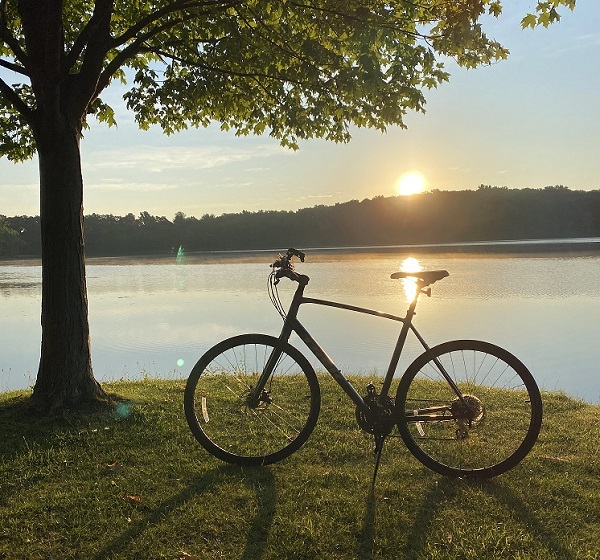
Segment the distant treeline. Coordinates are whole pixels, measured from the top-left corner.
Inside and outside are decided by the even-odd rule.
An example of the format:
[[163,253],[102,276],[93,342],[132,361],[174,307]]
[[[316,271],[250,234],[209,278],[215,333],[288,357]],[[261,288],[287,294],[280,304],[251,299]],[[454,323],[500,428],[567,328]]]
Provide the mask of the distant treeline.
[[[200,251],[237,250],[295,246],[308,247],[421,244],[498,240],[583,237],[600,237],[600,191],[573,191],[563,186],[554,186],[541,189],[512,189],[482,185],[476,190],[452,191],[435,190],[407,197],[378,197],[326,206],[322,205],[295,211],[248,211],[217,216],[208,213],[198,219],[178,212],[173,220],[143,212],[137,217],[132,214],[121,216],[92,214],[85,217],[86,255],[91,256],[108,256],[174,253],[181,245],[187,252]],[[8,218],[0,216],[0,255],[39,255],[41,250],[39,218],[22,216]]]

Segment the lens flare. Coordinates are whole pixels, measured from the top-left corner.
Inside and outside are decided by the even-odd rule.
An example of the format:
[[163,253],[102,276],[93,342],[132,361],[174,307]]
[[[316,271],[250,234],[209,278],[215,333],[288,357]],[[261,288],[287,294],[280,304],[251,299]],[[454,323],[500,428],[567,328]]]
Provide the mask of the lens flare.
[[129,402],[120,402],[115,406],[114,411],[114,415],[119,419],[127,419],[131,415],[132,407],[133,409],[133,404]]
[[176,263],[179,264],[184,264],[185,262],[185,252],[183,246],[179,246],[176,257]]

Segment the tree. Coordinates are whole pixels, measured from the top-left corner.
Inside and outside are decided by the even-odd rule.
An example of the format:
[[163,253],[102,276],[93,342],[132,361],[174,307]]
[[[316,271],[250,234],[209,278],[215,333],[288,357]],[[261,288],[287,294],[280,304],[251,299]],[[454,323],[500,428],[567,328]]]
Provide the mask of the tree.
[[16,254],[22,249],[25,244],[25,242],[20,239],[18,232],[12,229],[7,221],[5,216],[0,215],[0,256],[11,256]]
[[[243,0],[155,0],[149,1],[97,0],[93,2],[53,0],[0,0],[0,154],[16,161],[38,156],[40,175],[40,211],[42,246],[42,344],[40,362],[33,398],[45,410],[79,405],[102,396],[102,390],[93,377],[90,353],[82,214],[83,188],[80,160],[80,142],[88,114],[109,125],[115,124],[115,113],[99,96],[114,80],[131,85],[124,97],[142,129],[158,123],[168,135],[189,126],[205,126],[214,121],[239,134],[268,134],[295,148],[299,139],[321,137],[336,141],[348,141],[352,125],[384,129],[390,125],[402,126],[407,110],[424,111],[424,92],[449,78],[438,57],[453,56],[462,66],[473,67],[507,57],[507,50],[484,34],[479,20],[487,14],[499,17],[503,2],[496,0],[424,0],[418,3],[405,0]],[[551,0],[538,3],[536,13],[525,16],[523,26],[546,25],[558,18],[557,6],[573,8],[576,0]]]

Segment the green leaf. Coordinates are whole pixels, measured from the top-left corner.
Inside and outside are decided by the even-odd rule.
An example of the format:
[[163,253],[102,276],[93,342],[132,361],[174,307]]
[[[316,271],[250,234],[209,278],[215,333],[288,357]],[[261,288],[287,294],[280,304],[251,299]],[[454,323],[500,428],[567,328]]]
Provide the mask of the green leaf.
[[525,28],[530,27],[533,29],[537,25],[538,19],[536,15],[534,14],[527,14],[521,21],[521,25],[523,29],[527,29]]
[[502,6],[501,2],[497,1],[493,1],[490,5],[488,9],[489,14],[494,16],[495,17],[499,17],[501,14],[503,9]]

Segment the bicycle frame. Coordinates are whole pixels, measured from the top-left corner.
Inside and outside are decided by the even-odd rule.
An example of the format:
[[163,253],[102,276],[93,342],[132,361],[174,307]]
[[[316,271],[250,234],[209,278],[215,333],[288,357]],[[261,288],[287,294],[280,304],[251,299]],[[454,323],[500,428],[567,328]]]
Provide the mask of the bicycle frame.
[[[409,331],[413,333],[425,351],[430,351],[429,347],[412,322],[419,296],[423,291],[423,284],[416,280],[416,295],[410,303],[406,315],[402,317],[387,313],[328,300],[305,297],[304,290],[309,281],[299,282],[285,319],[279,339],[282,344],[288,342],[291,335],[294,331],[358,408],[368,417],[370,413],[370,409],[361,396],[325,351],[298,320],[297,315],[301,304],[311,304],[347,310],[392,320],[403,324],[395,346],[379,396],[381,398],[387,398]],[[249,399],[250,403],[258,403],[261,394],[281,354],[281,350],[275,347]],[[463,401],[463,395],[453,380],[442,365],[435,359],[436,365],[459,399]]]

